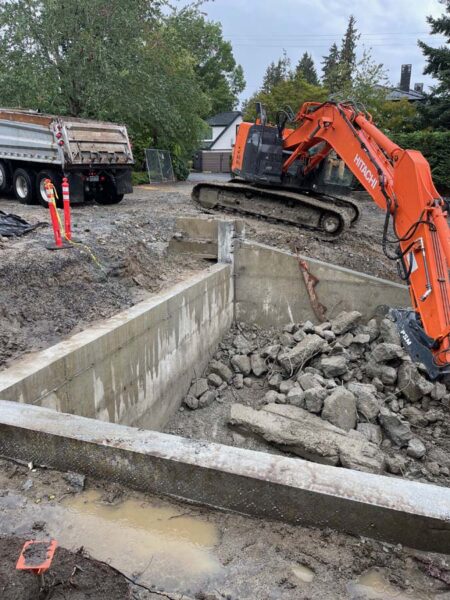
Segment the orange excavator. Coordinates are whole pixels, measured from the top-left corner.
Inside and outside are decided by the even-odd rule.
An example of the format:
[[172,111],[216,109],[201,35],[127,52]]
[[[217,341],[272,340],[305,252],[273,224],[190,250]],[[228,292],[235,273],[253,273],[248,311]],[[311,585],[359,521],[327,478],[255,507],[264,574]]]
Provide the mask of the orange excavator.
[[[349,227],[359,216],[357,205],[347,198],[352,174],[386,214],[382,240],[383,250],[390,259],[397,261],[399,276],[408,284],[413,310],[392,309],[391,313],[397,323],[403,344],[414,360],[423,363],[431,379],[450,375],[450,234],[444,202],[433,183],[429,164],[419,151],[401,149],[373,124],[370,114],[353,102],[327,102],[322,103],[306,102],[295,116],[286,111],[278,112],[275,126],[268,124],[264,108],[258,104],[256,123],[242,123],[239,127],[232,159],[233,181],[224,184],[202,183],[193,188],[193,199],[209,210],[217,208],[276,220],[321,231],[329,235],[337,235]],[[294,127],[285,127],[290,120]]]

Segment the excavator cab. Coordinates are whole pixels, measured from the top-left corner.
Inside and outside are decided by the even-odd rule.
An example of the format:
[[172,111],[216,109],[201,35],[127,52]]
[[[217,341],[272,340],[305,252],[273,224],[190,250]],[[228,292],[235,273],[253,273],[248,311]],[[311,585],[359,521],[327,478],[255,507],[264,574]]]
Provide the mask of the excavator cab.
[[[348,196],[355,185],[356,180],[343,161],[333,151],[312,171],[305,176],[304,167],[308,159],[300,158],[293,163],[285,173],[282,168],[291,153],[283,149],[283,136],[284,128],[280,132],[280,127],[266,124],[265,112],[261,112],[262,118],[257,118],[256,123],[243,123],[239,126],[232,164],[232,175],[253,184],[263,186],[270,186],[305,192],[313,192],[338,196]],[[311,158],[320,148],[320,144],[310,150],[309,155]]]

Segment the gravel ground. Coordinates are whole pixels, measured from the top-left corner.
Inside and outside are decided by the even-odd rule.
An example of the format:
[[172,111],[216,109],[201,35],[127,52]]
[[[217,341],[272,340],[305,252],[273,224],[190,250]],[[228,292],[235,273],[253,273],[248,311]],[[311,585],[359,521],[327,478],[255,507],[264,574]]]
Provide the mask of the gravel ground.
[[[118,485],[100,481],[84,481],[84,492],[77,477],[49,470],[32,469],[4,460],[0,460],[0,563],[0,597],[4,600],[20,600],[52,598],[78,600],[89,598],[118,600],[128,598],[153,600],[160,597],[179,600],[368,600],[375,598],[386,600],[448,600],[447,590],[450,579],[450,564],[447,557],[425,553],[334,532],[259,520],[197,508],[131,491]],[[91,520],[97,518],[99,532],[107,524],[102,516],[127,510],[126,515],[132,526],[142,530],[140,544],[145,545],[149,536],[155,536],[157,544],[149,558],[145,581],[137,572],[124,574],[151,589],[131,585],[125,595],[126,581],[102,563],[90,561],[82,550],[73,546],[72,538],[79,544],[80,536],[71,523],[74,514],[66,511],[63,526],[68,552],[60,548],[46,577],[47,585],[52,585],[53,595],[36,595],[36,579],[13,569],[23,539],[47,539],[54,536],[55,519],[67,505],[82,506],[92,492],[97,499],[76,522],[78,529],[84,529],[84,519],[91,525],[83,544],[88,550],[92,539],[97,534]],[[169,567],[180,575],[168,588],[161,584],[162,573],[155,567],[170,537],[177,534],[177,523],[184,522],[191,525],[181,536],[187,536],[198,528],[215,531],[214,542],[208,542],[209,561],[200,563],[199,572],[185,572],[183,554],[173,555]],[[128,524],[115,521],[115,530],[109,529],[108,544],[113,548],[119,540],[125,555],[140,550],[124,536],[122,528]],[[169,518],[170,530],[166,535],[158,521],[150,532],[142,516],[147,509],[174,515]],[[202,571],[210,563],[217,565],[215,571],[202,578]]]

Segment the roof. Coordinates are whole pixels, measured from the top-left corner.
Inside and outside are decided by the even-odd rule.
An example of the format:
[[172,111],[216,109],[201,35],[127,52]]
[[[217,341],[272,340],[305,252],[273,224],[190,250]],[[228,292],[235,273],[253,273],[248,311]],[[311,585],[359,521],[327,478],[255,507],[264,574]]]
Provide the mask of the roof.
[[239,111],[229,111],[227,112],[222,112],[215,115],[207,119],[207,123],[211,126],[222,126],[227,127],[235,121],[237,117],[241,116],[242,113]]
[[405,98],[409,101],[418,101],[425,100],[425,97],[423,93],[411,89],[408,91],[402,90],[399,88],[393,88],[387,96],[387,100],[399,100]]

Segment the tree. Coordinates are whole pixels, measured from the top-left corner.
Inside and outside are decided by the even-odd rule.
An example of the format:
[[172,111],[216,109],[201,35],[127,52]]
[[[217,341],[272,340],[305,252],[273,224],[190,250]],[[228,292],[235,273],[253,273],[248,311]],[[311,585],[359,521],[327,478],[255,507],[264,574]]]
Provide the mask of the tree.
[[201,89],[211,100],[210,112],[214,113],[233,110],[237,106],[240,94],[245,88],[245,81],[242,67],[235,62],[231,43],[224,40],[220,23],[207,21],[196,4],[178,11],[174,10],[168,20],[168,26],[174,31],[174,42],[180,48],[187,50],[195,60],[194,69],[199,79]]
[[319,82],[316,70],[312,56],[306,52],[305,52],[299,61],[296,67],[296,74],[304,78],[304,80],[313,85],[319,85]]
[[407,133],[417,131],[417,123],[418,119],[416,103],[409,102],[405,97],[397,101],[387,100],[380,103],[374,115],[377,125],[383,129],[388,135],[400,133]]
[[356,46],[360,36],[357,31],[356,26],[356,21],[353,15],[351,15],[348,22],[347,29],[342,41],[339,57],[339,63],[340,71],[339,75],[342,83],[352,80],[353,74],[356,64]]
[[427,65],[423,73],[431,75],[439,82],[433,88],[424,105],[419,108],[422,116],[422,122],[424,126],[430,126],[437,129],[450,129],[450,49],[448,45],[450,42],[450,0],[441,0],[446,12],[437,18],[429,17],[426,19],[431,26],[431,33],[445,36],[446,40],[446,45],[442,45],[437,48],[432,47],[421,41],[418,42],[427,60]]
[[363,105],[368,111],[372,113],[376,121],[380,106],[386,102],[389,91],[389,85],[386,71],[383,64],[374,61],[370,49],[364,49],[361,59],[355,63],[352,79],[348,82],[342,84],[342,91],[347,97],[356,101]]
[[185,49],[174,44],[174,34],[160,10],[161,0],[129,0],[126,4],[121,0],[78,0],[74,2],[62,2],[54,0],[11,0],[0,4],[0,103],[5,106],[18,106],[54,113],[125,122],[135,143],[135,152],[138,162],[143,158],[143,148],[153,145],[170,150],[182,158],[188,157],[201,139],[204,125],[201,116],[209,110],[210,103],[200,86],[195,69],[195,58]]
[[271,88],[270,93],[262,89],[245,102],[243,107],[244,119],[253,121],[256,116],[255,106],[257,102],[262,102],[265,106],[270,120],[274,122],[277,111],[289,105],[295,113],[305,101],[322,101],[326,100],[327,92],[323,87],[310,84],[299,75],[295,75],[286,79],[281,80]]
[[265,93],[270,93],[273,88],[283,81],[289,78],[291,73],[290,71],[291,63],[285,50],[282,57],[278,59],[277,63],[273,62],[267,67],[263,80],[262,89]]
[[330,93],[334,93],[338,90],[340,83],[340,73],[339,69],[340,59],[340,54],[336,43],[333,43],[329,50],[328,55],[323,57],[322,65],[322,71],[323,75],[322,80],[324,86],[328,89]]

